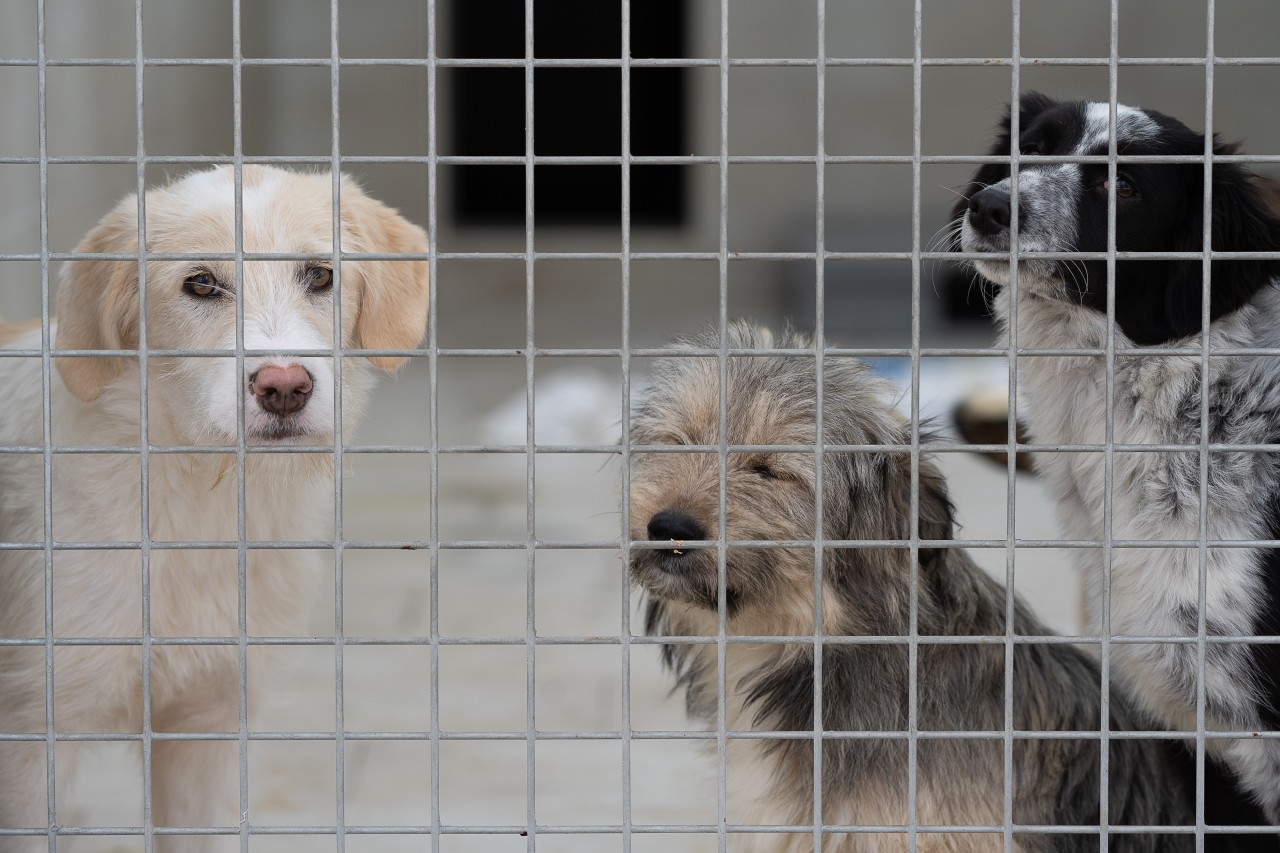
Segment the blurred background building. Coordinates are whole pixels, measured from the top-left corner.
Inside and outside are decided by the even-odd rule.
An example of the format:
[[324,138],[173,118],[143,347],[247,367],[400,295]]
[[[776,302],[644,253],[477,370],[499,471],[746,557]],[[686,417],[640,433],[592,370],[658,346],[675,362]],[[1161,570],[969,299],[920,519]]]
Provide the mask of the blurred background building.
[[[47,0],[45,29],[47,59],[108,58],[124,61],[113,67],[54,66],[46,69],[48,155],[89,155],[230,155],[235,152],[233,71],[229,65],[181,65],[233,56],[232,3],[179,0],[143,4],[142,53],[156,64],[143,72],[144,118],[138,120],[133,0]],[[243,68],[241,106],[244,155],[328,155],[332,153],[331,69],[330,15],[329,0],[254,0],[241,7],[240,52],[248,59],[313,60],[303,65],[250,65]],[[421,64],[343,66],[338,77],[342,155],[426,156],[428,147],[427,70]],[[731,155],[812,155],[818,150],[817,76],[813,67],[734,67],[728,75],[728,148]],[[824,146],[829,155],[909,155],[912,150],[912,70],[900,67],[836,67],[826,70]],[[739,164],[729,170],[728,244],[733,252],[813,251],[816,177],[812,164]],[[838,251],[891,251],[911,249],[911,170],[909,164],[826,166],[826,247]],[[921,96],[921,149],[924,154],[982,154],[1012,87],[1008,66],[924,67]],[[617,262],[548,262],[537,269],[537,344],[548,346],[617,346],[621,320]],[[520,305],[524,295],[523,264],[446,262],[437,281],[442,346],[502,346],[524,342],[523,310],[512,311],[513,323],[478,318],[472,306]],[[883,306],[878,310],[827,311],[831,330],[842,343],[900,345],[909,339],[906,263],[842,261],[827,264],[828,299]],[[718,315],[715,262],[638,262],[632,269],[632,342],[643,346]],[[423,0],[338,3],[337,51],[345,59],[425,60],[429,24]],[[1021,53],[1046,60],[1109,56],[1108,0],[1024,0],[1021,5]],[[729,55],[735,58],[813,58],[817,53],[817,1],[730,0]],[[1009,57],[1012,36],[1007,0],[924,0],[922,50],[924,58]],[[114,201],[137,186],[134,165],[49,166],[49,247],[67,251]],[[1205,0],[1124,0],[1119,5],[1118,50],[1127,62],[1144,57],[1204,57]],[[826,3],[826,56],[909,59],[913,52],[911,4],[887,0]],[[1258,107],[1259,95],[1280,85],[1280,67],[1257,65],[1215,68],[1213,125],[1226,137],[1245,140],[1250,154],[1280,149],[1280,113]],[[730,312],[811,322],[813,265],[771,261],[730,263]],[[719,178],[716,164],[687,165],[679,223],[633,224],[632,251],[716,251],[719,246]],[[521,0],[439,1],[436,24],[438,56],[511,56],[511,23],[521,38]],[[1155,108],[1204,127],[1205,75],[1202,67],[1154,64],[1120,67],[1119,100]],[[523,222],[459,214],[457,165],[440,167],[439,247],[443,251],[524,251]],[[5,162],[0,168],[0,252],[39,250],[39,167]],[[1218,56],[1266,57],[1272,51],[1280,9],[1266,0],[1218,0],[1214,47]],[[720,154],[720,81],[717,67],[682,71],[683,109],[658,112],[683,124],[684,154]],[[37,157],[39,150],[36,68],[0,65],[5,121],[0,124],[0,157]],[[541,0],[555,26],[546,53],[616,59],[618,35],[590,30],[601,2]],[[666,29],[648,8],[679,12],[669,26],[689,57],[714,59],[720,56],[719,3],[706,0],[634,2],[632,16]],[[371,191],[419,222],[426,222],[427,168],[422,164],[349,165]],[[538,250],[618,251],[621,236],[617,214],[564,224],[549,218],[536,229]],[[1108,70],[1046,63],[1022,68],[1021,87],[1069,97],[1107,98]],[[455,118],[475,105],[457,103],[459,87],[486,101],[485,86],[457,79],[494,70],[440,68],[437,93],[439,154],[490,153],[460,148]],[[922,169],[921,236],[926,245],[943,222],[970,167],[928,164]],[[597,132],[600,114],[618,115],[617,89],[611,99],[581,98],[536,128],[558,141]],[[0,56],[7,60],[36,58],[35,0],[3,0]],[[10,262],[0,296],[0,314],[14,319],[38,315],[39,294],[29,267]],[[936,314],[932,288],[925,288],[925,345],[952,332]],[[472,9],[464,50],[457,47],[456,10]],[[147,168],[153,183],[185,167],[160,164]],[[522,99],[493,104],[515,112],[515,127],[523,129]],[[600,69],[558,69],[562,77],[599,75]],[[558,322],[560,302],[574,305],[573,322]],[[494,32],[491,51],[474,39],[486,26]],[[636,168],[635,184],[645,184],[653,166]]]

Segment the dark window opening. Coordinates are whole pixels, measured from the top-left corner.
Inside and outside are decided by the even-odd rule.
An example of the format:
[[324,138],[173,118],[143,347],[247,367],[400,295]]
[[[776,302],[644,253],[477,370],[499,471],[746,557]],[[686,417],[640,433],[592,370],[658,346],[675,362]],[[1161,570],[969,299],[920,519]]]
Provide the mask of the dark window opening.
[[[619,156],[622,152],[621,68],[535,68],[534,69],[534,152],[540,156]],[[458,68],[454,76],[454,151],[461,156],[523,155],[525,151],[525,70],[521,68]],[[615,225],[621,221],[622,185],[620,164],[541,164],[534,166],[534,219],[542,224]],[[621,3],[604,0],[538,0],[534,4],[534,56],[541,59],[617,59],[621,57]],[[633,67],[630,72],[631,154],[639,156],[687,155],[686,68]],[[524,59],[524,0],[458,0],[454,7],[454,56],[466,59]],[[464,225],[523,223],[525,211],[525,166],[468,164],[457,167],[453,209]],[[630,217],[634,224],[677,225],[684,221],[687,166],[660,164],[632,168]],[[649,0],[631,5],[631,58],[682,58],[685,52],[685,0]]]

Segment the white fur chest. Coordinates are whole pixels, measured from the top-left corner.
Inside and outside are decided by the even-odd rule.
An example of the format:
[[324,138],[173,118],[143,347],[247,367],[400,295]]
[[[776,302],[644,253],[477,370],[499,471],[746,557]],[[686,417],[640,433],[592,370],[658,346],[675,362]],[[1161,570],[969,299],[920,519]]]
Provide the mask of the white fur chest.
[[[242,593],[239,566],[239,489],[233,455],[151,453],[147,461],[145,518],[141,457],[136,453],[54,454],[52,469],[52,539],[81,547],[53,550],[53,632],[60,637],[136,638],[143,634],[144,578],[150,634],[157,637],[236,637],[243,595],[249,635],[274,636],[299,633],[320,563],[316,552],[291,549],[247,549]],[[246,541],[328,540],[333,533],[324,510],[333,500],[332,462],[325,454],[250,454],[244,491]],[[45,633],[46,566],[42,548],[0,552],[0,636],[39,637]],[[110,410],[90,410],[71,399],[55,378],[53,405],[53,445],[137,445],[139,436],[137,397],[114,400]],[[15,456],[0,471],[0,539],[38,544],[46,538],[43,456]],[[39,365],[10,358],[0,371],[0,386],[10,404],[0,416],[0,443],[41,445]],[[191,647],[189,658],[204,660],[189,672],[235,664],[234,646]],[[182,444],[165,435],[163,418],[152,417],[152,440],[157,444]],[[137,670],[137,662],[103,652],[124,673]],[[144,563],[142,542],[152,543]],[[188,543],[210,543],[211,547],[189,547]]]
[[[1198,402],[1200,361],[1196,356],[1125,356],[1133,345],[1118,334],[1110,390],[1104,356],[1030,356],[1019,359],[1020,381],[1029,401],[1031,433],[1036,444],[1087,445],[1098,449],[1037,454],[1036,461],[1055,497],[1064,539],[1122,543],[1109,550],[1100,546],[1073,549],[1073,562],[1081,571],[1088,590],[1091,631],[1126,636],[1195,636],[1199,606],[1201,550],[1195,547],[1168,547],[1169,542],[1195,543],[1201,535],[1199,456],[1196,452],[1115,449],[1116,445],[1198,444],[1199,419],[1187,424],[1187,401]],[[1111,650],[1118,674],[1138,686],[1138,692],[1172,725],[1188,724],[1188,708],[1182,684],[1170,674],[1185,665],[1195,646],[1116,645]],[[1252,549],[1209,549],[1205,575],[1207,611],[1216,632],[1251,634],[1258,583]],[[1019,301],[1019,345],[1046,349],[1105,348],[1107,319],[1091,310],[1033,297]],[[1249,539],[1260,535],[1248,506],[1253,497],[1247,488],[1218,485],[1210,489],[1206,532],[1208,539]],[[1243,703],[1250,689],[1239,673],[1209,666],[1205,676],[1225,698]],[[1000,319],[1008,323],[1007,298],[998,301]],[[1107,427],[1108,390],[1111,398],[1111,429]]]

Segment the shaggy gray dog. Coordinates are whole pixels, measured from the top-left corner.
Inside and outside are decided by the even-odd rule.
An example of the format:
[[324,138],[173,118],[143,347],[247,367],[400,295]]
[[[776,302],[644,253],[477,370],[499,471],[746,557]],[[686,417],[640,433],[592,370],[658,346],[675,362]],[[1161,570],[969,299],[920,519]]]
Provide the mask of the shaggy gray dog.
[[[905,641],[848,642],[846,638],[910,635],[912,554],[906,546],[823,547],[819,585],[812,539],[820,523],[824,541],[911,539],[911,456],[903,451],[825,451],[820,519],[816,511],[818,467],[814,448],[818,414],[814,356],[731,356],[727,363],[727,446],[744,448],[721,455],[721,361],[706,357],[667,357],[656,366],[652,388],[635,411],[631,436],[634,445],[702,445],[703,452],[634,452],[630,495],[631,577],[647,594],[647,630],[662,637],[717,636],[721,607],[725,617],[724,724],[729,731],[810,732],[815,728],[815,672],[820,671],[824,732],[900,734],[825,738],[822,753],[822,816],[826,825],[901,826],[908,822],[911,650]],[[915,724],[920,732],[999,732],[1005,729],[1005,649],[1002,644],[922,641],[916,646]],[[1004,738],[926,735],[915,743],[917,826],[1000,826],[1005,823]],[[1100,819],[1100,748],[1097,736],[1073,738],[1017,737],[1012,744],[1012,821],[1033,826],[1097,827]],[[1099,666],[1070,644],[1020,643],[1012,648],[1012,729],[1033,732],[1099,731],[1101,709]],[[815,741],[792,737],[728,739],[729,824],[812,825]],[[919,547],[916,633],[923,637],[1004,636],[1007,594],[956,547]],[[1187,825],[1195,822],[1183,748],[1166,740],[1118,739],[1110,741],[1108,811],[1110,825]],[[854,359],[825,358],[821,419],[824,445],[909,445],[910,425],[889,403],[893,388]],[[719,645],[671,641],[663,650],[693,717],[715,726],[719,712]],[[925,457],[919,462],[918,534],[921,541],[952,539],[952,510],[941,474]],[[923,830],[916,836],[919,851],[1002,850],[1000,833]],[[1013,847],[1024,852],[1098,850],[1097,829],[1092,832],[1018,832]],[[907,850],[907,833],[829,831],[822,841],[828,852]],[[732,349],[813,349],[812,339],[735,324],[726,333]],[[730,837],[734,850],[812,851],[813,832],[789,833],[753,832]],[[1190,834],[1111,833],[1111,851],[1192,850]],[[1125,696],[1112,687],[1107,724],[1111,731],[1150,729]],[[739,637],[812,637],[818,591],[822,605],[820,659],[812,642],[734,641]],[[1013,634],[1041,636],[1050,632],[1019,603],[1013,609]],[[683,345],[718,349],[720,334],[713,332]],[[716,543],[726,541],[722,588]],[[791,544],[765,547],[737,544],[767,540]],[[719,497],[722,476],[725,499],[722,526]]]

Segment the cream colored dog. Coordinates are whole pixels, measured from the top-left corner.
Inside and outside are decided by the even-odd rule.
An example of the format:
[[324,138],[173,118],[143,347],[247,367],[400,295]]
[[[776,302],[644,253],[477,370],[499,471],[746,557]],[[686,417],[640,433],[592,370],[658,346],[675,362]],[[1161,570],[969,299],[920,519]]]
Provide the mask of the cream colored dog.
[[[334,227],[331,176],[245,165],[242,172],[241,242],[243,253],[311,255],[297,260],[205,260],[237,251],[234,173],[227,167],[198,172],[146,194],[146,251],[161,257],[145,264],[145,324],[139,324],[140,269],[135,261],[92,259],[70,263],[59,287],[54,340],[57,350],[147,350],[147,428],[141,429],[142,379],[137,356],[60,356],[49,380],[53,446],[221,447],[227,452],[148,452],[145,507],[141,452],[54,454],[52,465],[52,531],[47,530],[43,454],[8,454],[0,465],[0,541],[34,547],[0,551],[0,638],[29,641],[0,646],[0,732],[47,734],[50,719],[57,732],[144,732],[144,663],[149,667],[149,727],[153,733],[222,733],[239,731],[239,637],[299,635],[322,551],[247,548],[243,630],[237,542],[332,540],[333,456],[326,452],[297,452],[296,445],[334,445],[336,381],[333,351],[336,291],[340,289],[343,348],[402,351],[420,343],[428,308],[428,268],[424,260],[351,259],[332,270]],[[155,827],[221,827],[238,831],[241,819],[237,740],[165,740],[161,734],[151,749],[152,816]],[[50,820],[45,739],[0,741],[0,827],[47,830]],[[340,190],[341,250],[347,254],[427,253],[426,234],[343,177]],[[44,445],[41,358],[0,357],[0,445]],[[137,198],[123,200],[85,239],[76,252],[135,254],[138,250]],[[363,407],[370,364],[390,372],[406,359],[387,355],[344,359],[340,379],[343,436]],[[157,834],[156,851],[240,849],[235,836]],[[40,350],[39,324],[0,326],[0,346]],[[52,657],[54,709],[46,710],[46,635],[91,641],[56,645]],[[49,850],[43,836],[0,836],[1,851]],[[244,532],[239,531],[237,445],[245,443]],[[52,625],[47,624],[45,542],[52,535]],[[76,773],[57,746],[58,788]],[[242,306],[242,361],[236,360],[238,299]],[[126,543],[124,547],[63,549],[69,543]],[[173,543],[231,543],[231,548],[164,547]],[[143,661],[144,614],[155,643]],[[211,358],[163,352],[184,349],[219,351]],[[165,645],[167,638],[205,638],[200,645]],[[267,445],[295,452],[256,452]],[[55,807],[54,825],[69,822]]]

